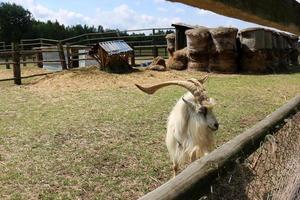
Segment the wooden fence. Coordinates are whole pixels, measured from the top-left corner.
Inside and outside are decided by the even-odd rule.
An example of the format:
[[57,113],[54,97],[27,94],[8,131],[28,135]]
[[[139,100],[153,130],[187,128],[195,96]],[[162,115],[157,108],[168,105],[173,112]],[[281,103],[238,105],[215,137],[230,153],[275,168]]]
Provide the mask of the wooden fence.
[[[42,68],[44,63],[60,63],[63,70],[69,69],[77,67],[74,63],[85,60],[95,60],[91,57],[89,57],[88,52],[93,44],[106,41],[115,40],[123,40],[129,44],[134,49],[135,59],[138,60],[149,60],[154,57],[161,56],[166,57],[168,56],[166,47],[167,47],[165,38],[166,34],[166,31],[173,31],[173,28],[153,28],[149,29],[143,29],[101,33],[89,33],[62,40],[57,40],[41,38],[33,39],[22,39],[19,44],[7,44],[4,42],[0,42],[0,60],[0,66],[3,65],[8,69],[13,65],[13,78],[1,79],[0,81],[14,80],[15,84],[21,84],[21,79],[36,76],[48,74],[49,73],[44,73],[21,77],[21,65],[25,66],[28,64],[37,64],[38,67]],[[49,52],[57,52],[59,55],[59,59],[53,60],[44,60],[42,54]],[[79,53],[77,49],[86,49],[85,53]],[[82,55],[86,55],[87,58],[78,58]],[[146,32],[151,33],[147,35],[139,34]],[[53,49],[48,49],[43,47],[56,47]],[[131,33],[136,33],[134,34],[128,35]]]
[[[33,49],[26,50],[24,45],[13,43],[10,50],[8,49],[0,51],[0,57],[5,58],[5,62],[0,62],[0,65],[5,65],[7,69],[10,69],[10,65],[14,66],[13,67],[13,78],[1,79],[0,81],[5,81],[14,80],[14,84],[21,85],[22,79],[54,73],[55,72],[51,72],[31,75],[29,76],[21,76],[21,65],[26,66],[26,64],[37,64],[38,67],[42,68],[44,63],[60,63],[62,67],[62,70],[65,70],[73,68],[78,67],[78,65],[76,66],[73,64],[77,61],[84,60],[95,60],[91,57],[83,58],[78,58],[79,55],[84,55],[88,56],[88,51],[81,53],[73,50],[79,48],[75,46],[64,45],[59,41],[56,45],[57,48],[49,49],[37,47]],[[54,53],[58,53],[59,57],[58,59],[48,60],[43,60],[42,53]],[[80,49],[84,49],[89,50],[91,47],[80,47]],[[28,43],[28,45],[37,45],[32,43]],[[25,59],[29,57],[33,58],[31,60]],[[66,56],[65,54],[66,51]]]

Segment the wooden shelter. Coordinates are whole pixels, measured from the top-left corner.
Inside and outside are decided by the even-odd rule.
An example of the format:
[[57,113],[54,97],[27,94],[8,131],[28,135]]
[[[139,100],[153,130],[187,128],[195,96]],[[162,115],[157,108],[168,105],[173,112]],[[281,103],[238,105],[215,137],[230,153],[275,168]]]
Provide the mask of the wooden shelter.
[[[125,41],[121,40],[116,40],[114,41],[107,41],[98,43],[92,47],[92,50],[90,51],[90,55],[96,59],[99,63],[102,70],[104,70],[108,72],[117,73],[123,73],[130,72],[132,71],[132,67],[130,67],[135,65],[134,55],[134,51]],[[130,65],[129,62],[129,58],[130,60]]]

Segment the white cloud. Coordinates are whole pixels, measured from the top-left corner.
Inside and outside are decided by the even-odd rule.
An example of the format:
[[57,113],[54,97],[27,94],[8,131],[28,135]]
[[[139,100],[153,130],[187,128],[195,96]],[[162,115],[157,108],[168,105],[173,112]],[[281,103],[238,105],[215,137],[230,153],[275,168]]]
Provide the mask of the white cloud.
[[94,19],[93,24],[100,24],[106,27],[118,28],[122,30],[125,29],[136,29],[140,28],[161,27],[170,27],[171,23],[178,22],[182,19],[178,18],[160,17],[140,13],[132,9],[127,5],[126,4],[122,4],[111,11],[109,11],[98,9],[96,16]]
[[202,9],[198,9],[197,11],[196,9],[196,14],[201,15],[201,16],[204,15],[211,14],[212,12]]
[[[96,26],[101,25],[105,28],[117,28],[121,30],[130,29],[146,28],[155,27],[170,27],[171,23],[182,21],[180,18],[165,17],[160,17],[155,15],[151,15],[143,14],[143,12],[134,10],[126,4],[122,4],[116,7],[111,10],[104,10],[100,8],[95,9],[95,12],[89,16],[86,16],[80,13],[65,9],[61,9],[55,10],[38,3],[34,0],[8,0],[11,2],[21,5],[30,11],[36,19],[43,21],[49,20],[53,21],[57,20],[57,21],[66,25],[83,24],[94,25]],[[153,0],[157,2],[161,2],[164,0]]]
[[21,5],[27,9],[32,13],[33,17],[39,20],[44,21],[50,20],[53,21],[57,20],[58,21],[66,25],[78,24],[79,23],[88,24],[88,23],[91,19],[79,13],[78,13],[64,9],[52,10],[48,8],[41,4],[37,3],[33,0],[10,0],[9,2],[15,3]]
[[175,9],[175,13],[184,13],[185,12],[184,9],[180,8],[176,8],[178,9]]
[[166,1],[164,0],[153,0],[155,4],[156,3],[162,3]]
[[156,9],[160,12],[167,12],[169,10],[163,7],[159,7]]

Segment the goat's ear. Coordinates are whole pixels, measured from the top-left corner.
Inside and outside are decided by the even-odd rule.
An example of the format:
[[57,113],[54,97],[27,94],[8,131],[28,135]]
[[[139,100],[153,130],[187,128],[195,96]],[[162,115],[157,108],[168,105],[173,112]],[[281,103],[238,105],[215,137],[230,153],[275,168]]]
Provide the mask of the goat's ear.
[[182,97],[183,102],[188,105],[189,108],[194,109],[195,109],[195,106],[192,102],[188,101]]
[[204,84],[207,80],[209,76],[207,75],[204,76],[204,77],[198,80],[200,83]]

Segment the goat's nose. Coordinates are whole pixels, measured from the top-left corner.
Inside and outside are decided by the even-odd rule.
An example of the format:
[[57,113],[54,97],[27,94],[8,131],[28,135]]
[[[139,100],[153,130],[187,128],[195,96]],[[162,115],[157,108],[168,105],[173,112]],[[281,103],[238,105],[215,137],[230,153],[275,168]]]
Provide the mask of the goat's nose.
[[215,123],[214,125],[217,130],[219,127],[219,123]]

